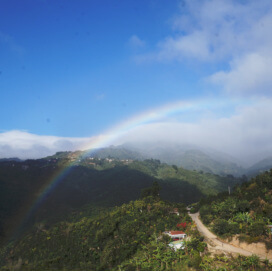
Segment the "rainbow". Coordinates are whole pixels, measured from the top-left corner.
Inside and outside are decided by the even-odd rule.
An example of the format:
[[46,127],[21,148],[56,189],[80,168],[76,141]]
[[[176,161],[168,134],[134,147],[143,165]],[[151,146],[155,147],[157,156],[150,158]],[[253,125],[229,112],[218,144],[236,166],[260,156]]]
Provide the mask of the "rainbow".
[[[85,151],[78,156],[86,156],[89,152],[95,148],[104,147],[109,145],[121,136],[124,135],[133,129],[143,125],[153,123],[167,117],[188,112],[200,111],[207,110],[215,110],[223,107],[227,105],[231,105],[232,106],[236,104],[234,101],[218,99],[205,99],[207,100],[189,101],[180,101],[173,103],[167,104],[163,106],[144,112],[126,120],[108,130],[104,134],[92,139],[80,149]],[[20,226],[24,225],[28,220],[31,216],[38,208],[43,202],[48,195],[49,195],[65,176],[69,174],[73,167],[73,163],[72,162],[53,176],[46,186],[40,190],[40,194],[36,198],[31,207],[25,216],[23,222]]]

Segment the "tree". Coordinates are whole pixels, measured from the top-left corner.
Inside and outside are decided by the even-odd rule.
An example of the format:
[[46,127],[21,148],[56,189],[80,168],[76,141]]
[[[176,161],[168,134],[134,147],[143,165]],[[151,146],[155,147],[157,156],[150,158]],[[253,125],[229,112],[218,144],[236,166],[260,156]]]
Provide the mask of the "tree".
[[266,224],[263,222],[255,222],[250,226],[248,231],[250,235],[255,236],[255,237],[258,236],[262,235],[266,233]]
[[201,218],[204,224],[209,224],[212,220],[211,212],[211,208],[207,205],[205,205],[201,207],[199,211],[200,213]]
[[159,193],[161,188],[158,183],[157,181],[154,181],[151,187],[150,187],[143,189],[142,188],[141,194],[141,198],[149,197],[150,196],[156,198],[160,197],[159,196]]
[[248,212],[250,208],[250,203],[246,200],[240,200],[242,201],[238,201],[237,206],[237,210],[240,212]]
[[249,213],[248,212],[244,212],[242,213],[240,212],[236,214],[234,218],[235,221],[239,223],[248,223],[252,222],[252,218],[251,218]]
[[176,165],[172,165],[173,169],[177,172],[176,173],[178,172],[178,167]]
[[229,226],[228,221],[227,221],[224,219],[217,219],[214,221],[213,230],[216,234],[221,235],[228,233],[230,230]]
[[236,234],[240,233],[240,227],[238,223],[236,222],[231,222],[229,225],[229,232],[232,234]]

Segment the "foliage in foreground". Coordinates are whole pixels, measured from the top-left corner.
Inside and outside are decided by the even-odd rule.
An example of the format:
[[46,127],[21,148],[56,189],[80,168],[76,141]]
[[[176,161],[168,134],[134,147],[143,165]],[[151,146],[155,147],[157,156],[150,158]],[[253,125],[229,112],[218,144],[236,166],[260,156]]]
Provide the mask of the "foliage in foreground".
[[235,191],[231,195],[225,194],[220,194],[212,200],[208,199],[202,202],[202,206],[200,209],[200,214],[204,223],[211,227],[216,234],[222,237],[228,237],[239,234],[240,240],[249,242],[265,241],[267,248],[272,249],[272,242],[268,239],[271,235],[267,225],[272,224],[272,169],[270,172],[266,172],[241,185],[236,187]]
[[109,211],[94,218],[83,217],[79,222],[62,222],[47,230],[42,228],[37,229],[13,245],[2,250],[1,257],[2,270],[13,269],[19,262],[21,270],[114,270],[125,261],[132,257],[138,250],[144,250],[145,246],[149,245],[151,237],[158,236],[165,230],[175,228],[180,221],[189,222],[190,218],[186,213],[184,206],[179,205],[180,217],[171,212],[175,206],[166,203],[149,197],[142,200],[134,201],[116,208],[110,212]]
[[[271,270],[272,266],[267,262],[261,262],[257,256],[232,258],[218,255],[212,258],[207,251],[207,245],[199,234],[187,213],[184,205],[170,204],[153,197],[148,197],[116,207],[111,211],[107,211],[94,217],[84,217],[76,222],[62,222],[49,229],[45,229],[43,225],[38,225],[36,229],[19,241],[1,249],[0,256],[0,269],[5,270],[146,270],[150,271],[177,270]],[[176,251],[168,246],[169,237],[161,234],[164,230],[181,229],[190,237],[184,243],[185,248]],[[179,215],[173,213],[173,208],[178,208]]]

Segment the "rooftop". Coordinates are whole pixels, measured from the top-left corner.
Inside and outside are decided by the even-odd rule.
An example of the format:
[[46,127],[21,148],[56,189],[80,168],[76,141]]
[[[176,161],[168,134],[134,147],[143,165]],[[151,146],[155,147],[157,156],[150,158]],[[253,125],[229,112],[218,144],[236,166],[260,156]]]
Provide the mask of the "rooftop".
[[172,235],[185,234],[183,231],[170,231],[168,232]]

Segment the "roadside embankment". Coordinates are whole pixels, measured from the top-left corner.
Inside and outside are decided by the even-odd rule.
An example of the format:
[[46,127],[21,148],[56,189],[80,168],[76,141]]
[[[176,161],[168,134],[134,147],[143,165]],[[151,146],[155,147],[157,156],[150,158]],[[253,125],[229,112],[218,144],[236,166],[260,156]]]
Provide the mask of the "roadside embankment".
[[267,259],[272,259],[272,250],[267,250],[265,243],[259,242],[255,243],[251,243],[243,242],[239,241],[238,237],[236,236],[229,241],[224,241],[232,245],[241,248],[254,254],[259,255],[266,256]]
[[205,238],[208,244],[208,248],[214,250],[226,252],[236,254],[240,254],[246,256],[250,256],[254,254],[258,256],[262,259],[269,259],[270,262],[272,262],[272,251],[267,251],[265,247],[265,244],[261,243],[253,243],[258,245],[248,244],[243,242],[241,243],[236,237],[236,241],[234,238],[231,242],[225,241],[220,239],[207,228],[202,222],[199,217],[199,213],[191,214],[189,212],[189,214],[195,223],[199,231]]

